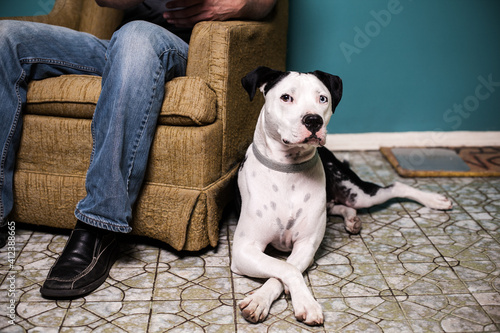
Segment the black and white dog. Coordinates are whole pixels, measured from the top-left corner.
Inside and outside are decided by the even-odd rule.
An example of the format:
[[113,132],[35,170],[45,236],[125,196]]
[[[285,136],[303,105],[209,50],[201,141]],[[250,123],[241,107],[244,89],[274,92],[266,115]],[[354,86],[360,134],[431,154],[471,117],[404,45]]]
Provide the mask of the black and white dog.
[[[439,194],[424,192],[398,182],[388,187],[383,187],[363,181],[345,164],[336,159],[330,151],[323,147],[326,139],[326,127],[342,95],[342,82],[339,77],[319,71],[311,73],[283,72],[260,66],[243,78],[242,83],[252,100],[257,90],[261,90],[265,97],[265,102],[258,119],[253,141],[240,168],[238,176],[238,184],[242,201],[240,217],[234,235],[232,253],[232,271],[238,274],[268,279],[262,287],[246,297],[239,305],[245,318],[251,322],[259,322],[265,319],[273,302],[284,290],[290,293],[296,318],[310,325],[323,324],[323,316],[321,308],[307,287],[302,274],[311,264],[325,233],[327,214],[343,215],[347,231],[359,234],[362,225],[356,214],[356,209],[369,207],[396,197],[410,198],[434,209],[451,209],[451,201]],[[290,254],[286,262],[267,255],[264,251],[268,245]]]

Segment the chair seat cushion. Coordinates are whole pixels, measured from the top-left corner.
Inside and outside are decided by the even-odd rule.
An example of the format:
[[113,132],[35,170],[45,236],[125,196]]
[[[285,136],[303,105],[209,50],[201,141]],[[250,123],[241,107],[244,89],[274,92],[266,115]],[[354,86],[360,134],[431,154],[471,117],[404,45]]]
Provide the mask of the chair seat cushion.
[[[97,76],[83,75],[65,75],[31,82],[28,88],[27,104],[25,112],[31,114],[76,118],[91,119],[101,91],[101,78]],[[216,95],[201,78],[193,77],[178,77],[166,84],[166,91],[158,123],[162,125],[187,126],[201,126],[211,124],[216,120]]]

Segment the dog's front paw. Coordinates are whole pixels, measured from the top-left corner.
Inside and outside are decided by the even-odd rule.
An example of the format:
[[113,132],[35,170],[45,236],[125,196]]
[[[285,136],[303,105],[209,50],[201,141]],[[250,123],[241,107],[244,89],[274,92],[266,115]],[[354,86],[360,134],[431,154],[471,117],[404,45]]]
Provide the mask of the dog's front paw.
[[321,325],[324,323],[324,319],[322,309],[319,303],[311,296],[304,297],[299,297],[299,301],[296,301],[292,298],[295,316],[297,320],[311,326]]
[[239,304],[240,309],[245,320],[246,320],[252,323],[256,323],[263,322],[266,318],[270,310],[271,304],[272,304],[265,295],[260,295],[258,291],[248,296],[242,301]]

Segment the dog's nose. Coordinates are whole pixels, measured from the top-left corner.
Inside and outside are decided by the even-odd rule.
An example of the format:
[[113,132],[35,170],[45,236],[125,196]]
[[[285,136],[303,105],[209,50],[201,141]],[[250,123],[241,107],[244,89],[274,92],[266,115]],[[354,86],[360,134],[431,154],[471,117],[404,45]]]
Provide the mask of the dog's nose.
[[321,116],[314,114],[308,114],[303,117],[302,122],[309,131],[314,134],[320,130],[323,124],[323,120]]

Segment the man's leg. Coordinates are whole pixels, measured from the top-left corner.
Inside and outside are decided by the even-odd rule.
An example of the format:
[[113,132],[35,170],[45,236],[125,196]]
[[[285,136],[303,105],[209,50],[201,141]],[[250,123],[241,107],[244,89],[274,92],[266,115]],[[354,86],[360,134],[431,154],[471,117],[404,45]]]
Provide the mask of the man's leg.
[[107,41],[102,41],[93,36],[64,28],[37,23],[16,21],[0,20],[0,168],[0,226],[6,226],[7,218],[13,207],[13,177],[16,154],[22,132],[22,109],[26,101],[26,93],[27,85],[30,80],[37,80],[64,74],[80,74],[101,75],[104,69]]
[[157,121],[164,95],[165,82],[177,76],[185,75],[188,47],[186,43],[166,30],[156,25],[141,21],[135,21],[126,25],[116,32],[111,41],[107,54],[108,62],[103,74],[102,91],[94,116],[92,130],[94,146],[86,181],[87,196],[78,203],[75,214],[78,219],[94,226],[114,231],[130,232],[129,222],[132,216],[132,206],[137,198],[145,174],[150,148],[156,129]]
[[[63,252],[51,271],[41,290],[43,296],[57,298],[72,298],[79,297],[97,288],[106,278],[113,262],[113,249],[116,245],[115,232],[130,232],[129,223],[132,217],[132,207],[136,200],[145,174],[151,144],[156,129],[157,121],[164,95],[165,82],[177,76],[184,75],[187,61],[187,44],[161,27],[142,21],[135,21],[124,26],[116,32],[110,42],[107,53],[108,60],[103,73],[102,90],[95,112],[92,127],[94,146],[86,180],[87,196],[78,203],[75,214],[79,221]],[[82,247],[95,250],[80,251]],[[78,247],[76,243],[85,243]],[[81,267],[75,271],[75,265]]]

